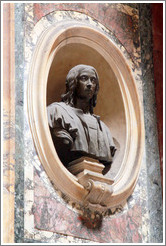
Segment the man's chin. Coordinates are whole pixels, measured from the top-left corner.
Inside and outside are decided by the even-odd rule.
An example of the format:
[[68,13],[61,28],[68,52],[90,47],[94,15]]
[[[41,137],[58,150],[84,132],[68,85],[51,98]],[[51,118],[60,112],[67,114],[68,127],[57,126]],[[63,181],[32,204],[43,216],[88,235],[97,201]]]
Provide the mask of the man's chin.
[[85,101],[90,101],[88,100],[92,99],[93,96],[91,95],[88,95],[84,96],[80,96],[77,98]]

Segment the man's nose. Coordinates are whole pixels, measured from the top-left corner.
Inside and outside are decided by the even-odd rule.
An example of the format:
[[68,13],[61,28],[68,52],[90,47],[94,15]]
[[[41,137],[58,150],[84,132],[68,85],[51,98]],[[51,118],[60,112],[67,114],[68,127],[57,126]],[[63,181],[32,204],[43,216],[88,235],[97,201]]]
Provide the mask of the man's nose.
[[92,87],[92,83],[89,77],[87,84],[87,88],[90,89]]

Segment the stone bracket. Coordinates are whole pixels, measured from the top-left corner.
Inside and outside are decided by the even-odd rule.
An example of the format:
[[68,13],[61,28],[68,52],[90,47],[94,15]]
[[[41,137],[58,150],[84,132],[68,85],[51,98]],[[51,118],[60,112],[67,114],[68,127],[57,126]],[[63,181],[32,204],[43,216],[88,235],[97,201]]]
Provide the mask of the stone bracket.
[[68,169],[73,174],[75,174],[77,178],[79,183],[88,191],[88,194],[84,197],[83,201],[84,207],[89,208],[94,211],[102,212],[103,211],[107,209],[107,198],[111,196],[113,192],[112,185],[114,181],[110,179],[104,177],[103,173],[102,175],[102,170],[104,169],[104,165],[98,162],[98,161],[91,158],[90,158],[83,157],[79,159],[70,163]]

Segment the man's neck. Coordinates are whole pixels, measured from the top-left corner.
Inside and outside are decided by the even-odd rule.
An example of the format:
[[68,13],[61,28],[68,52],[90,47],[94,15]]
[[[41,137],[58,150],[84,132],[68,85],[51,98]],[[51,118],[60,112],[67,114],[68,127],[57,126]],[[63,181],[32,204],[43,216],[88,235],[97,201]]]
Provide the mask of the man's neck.
[[76,108],[83,110],[84,113],[89,113],[89,101],[85,101],[85,99],[77,98],[75,105],[75,109]]

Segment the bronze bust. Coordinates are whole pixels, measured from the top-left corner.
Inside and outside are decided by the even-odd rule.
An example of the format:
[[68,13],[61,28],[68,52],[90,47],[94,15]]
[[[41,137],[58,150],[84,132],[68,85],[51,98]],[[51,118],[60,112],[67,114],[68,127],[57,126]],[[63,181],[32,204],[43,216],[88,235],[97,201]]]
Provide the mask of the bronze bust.
[[112,137],[110,131],[106,125],[101,121],[99,116],[93,114],[93,108],[96,106],[98,90],[99,90],[99,78],[96,70],[94,67],[87,65],[82,65],[82,64],[74,67],[70,70],[66,78],[66,93],[61,96],[62,100],[61,102],[57,102],[50,104],[47,108],[48,118],[48,122],[55,147],[59,157],[63,164],[67,167],[70,162],[79,158],[83,156],[93,158],[99,161],[104,164],[108,164],[112,163],[114,155],[116,150],[114,142]]

